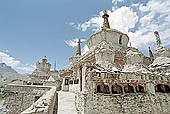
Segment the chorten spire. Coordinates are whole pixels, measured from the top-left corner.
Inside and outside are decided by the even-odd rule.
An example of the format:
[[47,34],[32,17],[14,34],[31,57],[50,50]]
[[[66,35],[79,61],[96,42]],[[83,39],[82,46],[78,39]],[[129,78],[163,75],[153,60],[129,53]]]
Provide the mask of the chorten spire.
[[149,57],[152,58],[153,58],[153,54],[151,48],[149,46]]
[[158,49],[160,47],[162,47],[162,45],[160,37],[158,32],[156,31],[155,30],[154,34],[156,38],[157,45]]
[[77,48],[76,55],[81,55],[81,47],[80,43],[81,43],[80,39],[78,39],[78,44]]
[[154,61],[154,57],[151,49],[149,46],[149,54],[150,62],[152,63]]
[[56,71],[56,61],[55,59],[54,67],[54,71]]
[[107,14],[107,10],[105,10],[103,11],[104,15],[102,17],[104,18],[103,27],[104,28],[110,28],[110,25],[108,19],[109,15]]

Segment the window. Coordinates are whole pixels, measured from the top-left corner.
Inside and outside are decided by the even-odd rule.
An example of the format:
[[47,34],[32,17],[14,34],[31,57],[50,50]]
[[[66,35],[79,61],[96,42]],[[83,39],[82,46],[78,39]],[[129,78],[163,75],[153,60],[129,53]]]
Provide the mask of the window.
[[143,93],[144,91],[144,87],[140,85],[139,84],[136,88],[136,92],[139,93]]
[[109,86],[108,85],[104,85],[104,88],[103,93],[109,94],[110,93],[109,88]]
[[168,85],[164,85],[165,87],[165,92],[168,93],[170,92],[170,89]]
[[119,42],[120,46],[122,43],[122,35],[120,35]]
[[101,86],[99,84],[97,87],[97,93],[101,93]]
[[97,85],[97,93],[101,93],[110,94],[109,87],[108,85]]
[[160,84],[158,84],[155,89],[156,92],[169,93],[170,91],[170,89],[168,85]]
[[158,84],[156,87],[156,92],[164,92],[164,88],[163,84]]
[[134,93],[134,91],[133,86],[129,85],[128,85],[124,87],[125,93]]
[[122,92],[122,87],[120,85],[114,84],[116,85],[112,85],[112,94],[121,94]]

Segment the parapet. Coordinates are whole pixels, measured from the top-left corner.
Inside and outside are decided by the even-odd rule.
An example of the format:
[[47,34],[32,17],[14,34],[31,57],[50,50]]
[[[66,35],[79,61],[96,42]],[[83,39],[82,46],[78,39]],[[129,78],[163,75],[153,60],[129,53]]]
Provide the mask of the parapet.
[[55,86],[45,86],[29,85],[25,85],[9,84],[11,85],[7,85],[6,89],[7,95],[5,99],[4,106],[7,113],[13,113],[30,114],[53,114],[53,111],[56,112],[58,107],[57,102],[58,104],[57,97],[58,97],[56,91],[57,91]]

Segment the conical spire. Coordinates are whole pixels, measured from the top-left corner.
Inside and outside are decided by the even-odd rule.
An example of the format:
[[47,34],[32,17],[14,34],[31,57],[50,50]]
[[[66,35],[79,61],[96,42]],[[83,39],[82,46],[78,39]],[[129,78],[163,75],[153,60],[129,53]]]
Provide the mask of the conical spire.
[[55,60],[54,67],[54,71],[56,71],[56,62]]
[[162,45],[160,37],[158,32],[156,31],[155,30],[154,34],[156,38],[157,46],[158,47],[162,47]]
[[149,46],[149,56],[152,63],[154,59],[154,58],[153,54]]
[[76,55],[81,55],[81,47],[80,43],[81,43],[80,39],[78,39],[78,44],[77,48]]
[[149,46],[149,54],[150,58],[153,57],[153,54]]
[[104,18],[103,27],[104,28],[110,28],[110,25],[108,19],[109,15],[107,14],[107,10],[105,10],[103,11],[104,15],[102,17]]

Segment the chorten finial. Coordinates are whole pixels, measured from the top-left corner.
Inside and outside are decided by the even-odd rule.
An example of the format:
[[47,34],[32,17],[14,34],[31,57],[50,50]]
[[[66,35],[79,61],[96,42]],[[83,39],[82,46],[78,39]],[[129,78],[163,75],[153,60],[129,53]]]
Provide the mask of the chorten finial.
[[129,42],[129,46],[132,47],[131,42]]
[[110,28],[110,25],[108,19],[109,15],[107,14],[107,10],[106,9],[103,11],[104,15],[102,17],[104,18],[103,27],[104,28]]
[[158,47],[162,47],[162,45],[160,37],[158,32],[156,31],[155,30],[154,34],[156,38],[157,46]]
[[78,39],[78,44],[77,48],[76,55],[81,55],[81,47],[80,43],[81,43],[80,39]]
[[47,61],[46,56],[44,56],[44,58],[42,60],[43,63],[46,63]]
[[54,71],[56,71],[56,61],[55,59],[54,67]]

